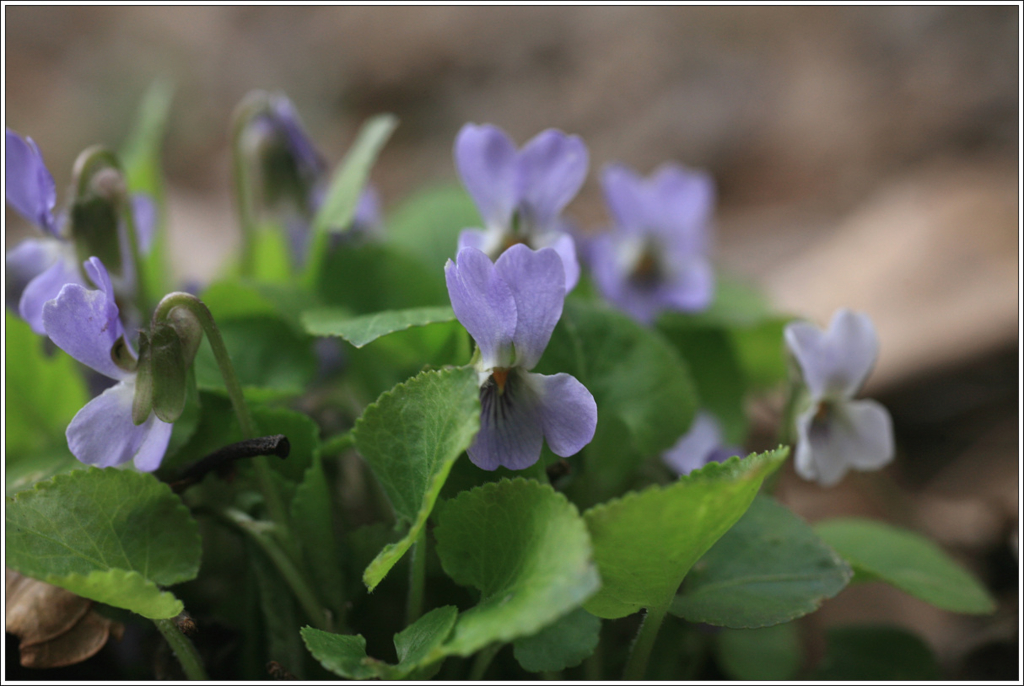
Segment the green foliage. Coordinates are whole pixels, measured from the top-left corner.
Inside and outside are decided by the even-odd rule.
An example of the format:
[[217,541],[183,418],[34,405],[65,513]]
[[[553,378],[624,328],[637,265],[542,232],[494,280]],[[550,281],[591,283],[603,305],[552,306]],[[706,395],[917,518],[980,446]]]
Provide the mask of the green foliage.
[[198,573],[201,548],[197,525],[179,499],[152,475],[125,470],[88,468],[50,479],[6,501],[6,550],[8,567],[25,575],[42,580],[88,598],[134,611],[150,618],[164,618],[178,615],[182,606],[171,594],[161,592],[156,584],[166,586],[192,579]]
[[363,680],[374,678],[389,679],[399,679],[406,678],[419,668],[441,657],[437,652],[437,648],[449,634],[455,623],[458,612],[455,606],[444,606],[429,612],[393,638],[399,662],[396,666],[367,656],[365,639],[360,635],[343,635],[333,634],[308,627],[302,628],[301,635],[308,649],[325,668],[340,676],[350,679]]
[[59,348],[50,355],[44,352],[45,339],[35,334],[26,323],[7,309],[5,313],[5,392],[8,398],[18,400],[6,404],[4,437],[7,469],[14,465],[30,469],[36,454],[65,445],[64,431],[73,417],[89,399],[76,362]]
[[360,348],[383,336],[413,327],[453,321],[456,317],[450,306],[442,306],[378,312],[357,317],[350,316],[346,311],[337,309],[323,309],[307,311],[303,315],[302,320],[307,333],[316,336],[338,336],[346,340],[356,348]]
[[851,518],[829,520],[818,524],[815,529],[819,536],[852,565],[858,574],[864,573],[890,584],[941,609],[970,614],[985,614],[995,611],[995,602],[981,584],[970,574],[954,562],[935,544],[917,534],[876,521]]
[[569,300],[537,371],[543,373],[566,372],[576,377],[594,396],[598,409],[598,422],[594,440],[583,450],[589,478],[574,494],[578,502],[592,503],[610,495],[623,492],[629,485],[629,480],[643,458],[654,456],[671,447],[688,428],[697,406],[697,394],[685,363],[661,335],[636,323],[624,315],[599,304]]
[[715,652],[718,664],[729,677],[742,681],[791,680],[798,674],[803,658],[800,638],[796,623],[791,622],[758,629],[724,629],[715,635]]
[[828,629],[826,636],[826,652],[817,668],[808,678],[819,681],[848,681],[852,682],[937,680],[941,678],[941,672],[929,647],[918,637],[902,629],[886,626],[848,626]]
[[131,193],[145,193],[157,204],[157,222],[149,255],[143,255],[143,269],[147,292],[156,297],[170,290],[170,275],[167,261],[166,194],[163,176],[161,147],[165,136],[173,95],[173,87],[169,82],[157,80],[153,82],[146,92],[140,105],[134,128],[122,147],[120,157],[128,188]]
[[[297,333],[281,318],[270,316],[254,316],[234,319],[219,320],[217,323],[242,387],[260,392],[262,397],[286,397],[300,394],[316,370],[316,359],[307,336]],[[194,362],[197,385],[202,390],[224,390],[223,378],[208,341],[204,338]]]
[[306,566],[320,596],[327,607],[331,609],[335,616],[341,616],[344,611],[344,593],[345,583],[338,547],[334,535],[331,495],[318,450],[312,453],[313,461],[306,470],[293,498],[290,513],[291,522],[305,559]]
[[594,555],[603,583],[601,589],[584,607],[598,617],[613,619],[631,614],[643,608],[665,607],[670,603],[684,577],[694,564],[746,511],[765,477],[778,468],[788,454],[788,447],[753,455],[743,459],[731,458],[724,463],[712,463],[668,486],[653,486],[590,509],[584,515],[593,540]]
[[314,282],[328,245],[328,232],[339,233],[349,229],[360,194],[368,179],[370,171],[378,155],[398,123],[394,116],[382,113],[364,123],[347,155],[335,169],[323,201],[312,223],[313,237],[309,255],[309,282]]
[[475,370],[462,368],[423,373],[385,393],[372,405],[367,408],[355,427],[356,447],[370,466],[386,493],[398,518],[410,524],[410,530],[399,543],[387,546],[365,571],[364,582],[371,591],[411,545],[425,524],[454,461],[470,444],[479,426],[479,394]]
[[448,259],[454,260],[457,251],[458,235],[465,228],[482,227],[482,222],[472,199],[460,185],[443,185],[419,191],[401,204],[387,220],[387,240],[423,260],[425,264],[440,273]]
[[373,314],[381,311],[425,307],[440,307],[450,304],[442,272],[425,267],[419,259],[396,247],[384,244],[365,244],[334,250],[326,256],[324,268],[315,285],[315,290],[323,304],[345,308],[355,315]]
[[775,625],[815,611],[824,599],[832,597],[843,589],[852,576],[850,567],[821,541],[811,528],[787,509],[768,497],[756,497],[744,516],[698,561],[687,577],[682,592],[673,602],[671,612],[692,622],[747,629]]
[[494,642],[506,642],[535,633],[578,607],[599,588],[600,580],[592,559],[591,543],[583,521],[575,507],[548,485],[529,480],[517,479],[490,483],[463,493],[443,506],[434,532],[437,540],[437,551],[445,572],[459,584],[473,587],[481,592],[481,603],[460,615],[451,638],[443,647],[444,653],[467,656]]
[[516,659],[523,668],[530,672],[557,671],[576,666],[592,654],[599,642],[601,625],[601,620],[580,608],[562,617],[532,636],[521,637],[514,642],[514,654]]

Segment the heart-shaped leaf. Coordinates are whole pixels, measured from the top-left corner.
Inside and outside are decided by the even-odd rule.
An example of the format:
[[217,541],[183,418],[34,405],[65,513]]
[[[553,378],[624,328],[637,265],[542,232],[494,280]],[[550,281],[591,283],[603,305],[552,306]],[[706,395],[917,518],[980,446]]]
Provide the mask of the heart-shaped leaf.
[[687,576],[682,593],[673,601],[671,612],[690,621],[737,628],[758,628],[786,622],[816,610],[824,599],[834,597],[852,578],[852,570],[836,553],[821,541],[811,527],[769,497],[757,497],[742,518],[700,559]]
[[479,427],[479,391],[476,372],[468,367],[423,373],[385,393],[365,410],[354,429],[357,450],[367,461],[388,497],[398,518],[410,524],[410,530],[402,540],[385,548],[364,572],[364,582],[371,591],[412,544],[425,524],[453,463],[470,444]]
[[405,329],[454,320],[456,316],[451,308],[446,306],[384,311],[355,317],[340,309],[320,309],[308,311],[303,314],[302,320],[307,332],[315,336],[338,336],[346,340],[356,348],[360,348],[381,337]]
[[592,550],[586,527],[575,506],[548,485],[518,478],[487,484],[463,493],[445,504],[434,532],[437,540],[437,551],[445,572],[460,584],[477,588],[481,593],[481,603],[460,615],[449,641],[440,648],[444,653],[468,656],[492,642],[506,642],[535,633],[578,607],[599,588],[600,580],[592,560]]
[[198,573],[201,548],[198,526],[178,497],[154,476],[128,470],[91,468],[57,476],[7,500],[6,519],[7,566],[23,574],[59,586],[82,596],[137,612],[151,618],[165,618],[177,615],[183,607],[170,593],[161,592],[157,585],[166,586],[192,579]]
[[685,575],[697,561],[747,510],[765,477],[778,468],[788,454],[788,447],[742,459],[734,457],[723,463],[711,463],[668,486],[653,486],[590,509],[584,515],[594,546],[594,555],[603,583],[601,590],[584,605],[587,610],[598,617],[613,619],[631,614],[643,608],[665,607],[671,602]]

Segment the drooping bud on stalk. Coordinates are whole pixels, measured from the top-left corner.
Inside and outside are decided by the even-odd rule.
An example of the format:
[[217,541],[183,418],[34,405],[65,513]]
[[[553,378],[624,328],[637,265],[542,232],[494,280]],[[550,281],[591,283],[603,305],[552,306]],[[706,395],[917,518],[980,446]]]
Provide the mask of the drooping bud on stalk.
[[120,165],[114,153],[99,146],[92,146],[81,153],[76,161],[73,172],[73,198],[71,203],[69,229],[80,263],[94,256],[99,258],[110,273],[119,276],[124,276],[124,267],[119,230],[121,216],[126,207],[127,188]]
[[173,326],[166,322],[157,322],[151,327],[149,342],[149,361],[152,377],[152,408],[155,415],[164,422],[172,422],[177,420],[183,412],[187,397],[187,374],[191,360],[186,363],[182,340]]
[[149,337],[145,331],[139,331],[139,357],[136,369],[135,384],[132,411],[132,421],[137,426],[142,424],[148,419],[153,407],[153,375],[150,352]]

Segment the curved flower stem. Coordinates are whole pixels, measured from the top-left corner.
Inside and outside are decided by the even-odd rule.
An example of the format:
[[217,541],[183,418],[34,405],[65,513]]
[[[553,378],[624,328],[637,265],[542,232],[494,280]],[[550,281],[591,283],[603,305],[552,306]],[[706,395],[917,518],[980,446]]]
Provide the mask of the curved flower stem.
[[[154,323],[166,319],[172,310],[177,307],[185,308],[199,321],[208,340],[221,373],[244,439],[256,438],[256,432],[243,395],[242,389],[232,364],[229,354],[210,311],[204,303],[196,297],[188,293],[177,292],[166,295],[159,303],[153,316]],[[258,456],[253,459],[253,463],[270,518],[278,525],[283,535],[288,539],[289,520],[287,511],[274,484],[270,473],[271,469],[266,456]]]
[[477,654],[468,677],[468,681],[481,681],[491,663],[497,654],[505,644],[500,642],[495,642],[484,648],[480,651]]
[[316,628],[330,632],[333,628],[328,613],[321,605],[316,595],[309,586],[304,577],[289,556],[272,536],[267,535],[274,525],[256,521],[240,510],[229,508],[219,513],[215,513],[218,518],[247,534],[256,542],[267,555],[278,570],[302,606],[310,621]]
[[267,106],[267,95],[261,91],[255,91],[248,94],[235,109],[232,119],[230,133],[232,156],[232,179],[236,206],[238,211],[242,238],[240,265],[241,276],[251,276],[255,269],[255,254],[254,250],[255,234],[252,182],[247,170],[242,140],[247,126],[256,114]]
[[425,525],[419,532],[413,548],[413,554],[410,567],[409,590],[407,602],[407,610],[406,625],[409,626],[421,616],[423,608],[427,549],[427,534]]
[[643,679],[647,671],[648,662],[661,625],[670,605],[666,604],[660,607],[649,608],[635,640],[624,672],[623,679],[629,681],[638,681]]
[[199,655],[191,640],[183,634],[172,619],[154,619],[153,621],[157,628],[171,647],[186,676],[190,680],[209,680]]

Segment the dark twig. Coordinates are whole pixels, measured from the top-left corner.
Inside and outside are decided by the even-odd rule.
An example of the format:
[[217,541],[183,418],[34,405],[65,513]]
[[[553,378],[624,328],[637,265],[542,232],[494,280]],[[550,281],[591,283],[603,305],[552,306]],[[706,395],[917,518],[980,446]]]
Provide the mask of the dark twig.
[[170,484],[173,491],[179,493],[201,481],[209,472],[214,471],[221,475],[227,474],[236,460],[266,455],[275,455],[283,459],[290,454],[290,444],[286,436],[280,434],[245,440],[230,444],[208,455],[185,469],[176,481]]

